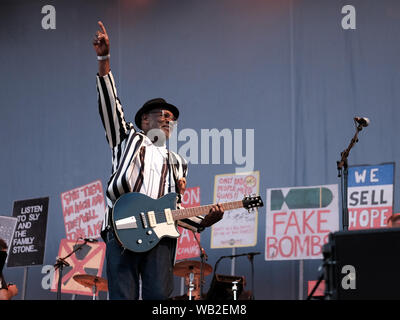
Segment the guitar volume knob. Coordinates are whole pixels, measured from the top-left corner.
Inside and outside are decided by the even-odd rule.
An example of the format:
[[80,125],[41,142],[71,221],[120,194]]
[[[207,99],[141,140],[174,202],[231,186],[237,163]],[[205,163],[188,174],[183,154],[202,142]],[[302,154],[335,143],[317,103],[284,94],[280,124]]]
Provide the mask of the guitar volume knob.
[[139,244],[141,244],[143,242],[142,239],[138,239],[137,242]]

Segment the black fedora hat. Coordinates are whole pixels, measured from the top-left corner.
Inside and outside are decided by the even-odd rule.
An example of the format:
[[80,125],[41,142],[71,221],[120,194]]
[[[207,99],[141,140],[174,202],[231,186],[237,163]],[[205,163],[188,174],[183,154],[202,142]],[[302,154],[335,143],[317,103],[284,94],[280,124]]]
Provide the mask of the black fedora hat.
[[177,107],[171,104],[167,103],[164,99],[160,98],[156,98],[148,101],[138,110],[135,116],[135,123],[139,129],[143,129],[141,127],[141,121],[142,115],[154,109],[163,109],[171,111],[176,119],[178,119],[179,115],[179,111]]

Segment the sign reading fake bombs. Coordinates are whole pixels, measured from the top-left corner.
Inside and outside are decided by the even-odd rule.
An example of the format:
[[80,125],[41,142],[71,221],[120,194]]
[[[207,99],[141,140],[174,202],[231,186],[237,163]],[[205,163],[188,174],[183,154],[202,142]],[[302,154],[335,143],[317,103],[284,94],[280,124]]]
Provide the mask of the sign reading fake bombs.
[[327,242],[329,233],[338,230],[339,223],[338,200],[338,185],[325,185],[325,186],[267,189],[267,210],[266,227],[265,260],[284,260],[307,259],[317,259],[322,258],[322,245]]

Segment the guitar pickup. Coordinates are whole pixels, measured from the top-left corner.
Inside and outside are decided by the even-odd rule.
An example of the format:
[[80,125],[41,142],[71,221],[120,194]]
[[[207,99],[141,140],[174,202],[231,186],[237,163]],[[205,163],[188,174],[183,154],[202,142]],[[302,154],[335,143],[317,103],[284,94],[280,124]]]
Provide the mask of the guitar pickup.
[[169,224],[174,224],[173,216],[172,215],[171,209],[164,209],[166,220],[168,225]]
[[115,221],[116,228],[119,229],[128,229],[137,228],[136,218],[133,216],[126,218]]
[[147,214],[149,221],[150,227],[153,228],[157,225],[156,219],[155,216],[155,212],[153,211],[149,211]]
[[141,211],[140,215],[143,225],[144,228],[148,228],[148,225],[147,220],[144,213],[142,212]]

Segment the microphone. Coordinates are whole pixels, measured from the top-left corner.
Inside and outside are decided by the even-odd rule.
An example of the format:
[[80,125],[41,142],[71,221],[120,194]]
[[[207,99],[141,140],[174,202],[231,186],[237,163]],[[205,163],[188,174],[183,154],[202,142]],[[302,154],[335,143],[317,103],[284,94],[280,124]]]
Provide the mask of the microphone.
[[86,242],[93,243],[95,243],[99,241],[97,239],[87,238],[79,238]]
[[369,118],[363,117],[355,117],[354,120],[356,122],[360,125],[364,127],[367,127],[368,126],[370,122]]

